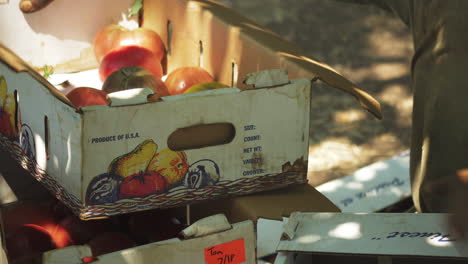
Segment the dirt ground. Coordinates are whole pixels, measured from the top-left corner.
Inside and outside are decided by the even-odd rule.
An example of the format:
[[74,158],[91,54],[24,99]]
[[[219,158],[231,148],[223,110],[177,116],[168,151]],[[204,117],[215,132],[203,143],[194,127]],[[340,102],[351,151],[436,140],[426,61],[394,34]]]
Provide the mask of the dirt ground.
[[244,15],[299,46],[306,56],[329,64],[373,96],[381,103],[384,117],[380,122],[359,107],[354,98],[320,82],[312,89],[312,105],[309,162],[309,182],[313,185],[318,185],[329,180],[347,175],[364,166],[390,157],[409,148],[411,123],[412,99],[410,87],[410,63],[412,52],[412,42],[408,28],[395,16],[377,7],[345,3],[333,0],[310,0],[306,1],[288,0],[219,0],[223,3],[234,8]]

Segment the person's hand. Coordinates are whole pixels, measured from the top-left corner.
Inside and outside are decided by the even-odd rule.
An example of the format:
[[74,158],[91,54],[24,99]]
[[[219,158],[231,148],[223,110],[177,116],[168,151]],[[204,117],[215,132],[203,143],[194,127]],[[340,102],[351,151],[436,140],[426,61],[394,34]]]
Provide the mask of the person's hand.
[[21,0],[19,5],[20,9],[23,13],[32,13],[42,9],[52,2],[54,0]]
[[463,169],[456,172],[456,182],[452,183],[451,189],[449,193],[449,211],[451,215],[449,219],[449,229],[451,234],[458,240],[462,240],[466,242],[468,239],[467,235],[468,233],[468,169]]

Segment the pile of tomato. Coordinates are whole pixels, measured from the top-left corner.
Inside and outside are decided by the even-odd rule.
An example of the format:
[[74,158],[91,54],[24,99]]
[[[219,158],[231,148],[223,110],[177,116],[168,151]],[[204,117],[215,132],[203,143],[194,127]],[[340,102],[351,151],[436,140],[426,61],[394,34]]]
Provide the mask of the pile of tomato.
[[174,238],[185,227],[178,218],[174,217],[170,211],[156,209],[89,221],[81,220],[59,201],[55,199],[49,199],[41,202],[22,202],[2,209],[1,218],[9,263],[40,263],[43,252],[75,245],[88,245],[91,250],[91,256],[82,256],[91,260],[101,255],[153,242]]
[[101,89],[89,87],[79,87],[72,90],[66,95],[76,108],[95,105],[109,105],[108,94],[114,92],[135,88],[151,88],[154,93],[148,101],[157,101],[160,97],[227,87],[227,85],[216,82],[211,74],[201,67],[182,67],[174,70],[168,74],[166,80],[162,81],[163,73],[162,61],[166,59],[166,49],[159,34],[147,28],[128,29],[119,25],[114,24],[104,27],[96,36],[94,42],[94,52],[99,65],[99,72],[100,78],[103,82]]

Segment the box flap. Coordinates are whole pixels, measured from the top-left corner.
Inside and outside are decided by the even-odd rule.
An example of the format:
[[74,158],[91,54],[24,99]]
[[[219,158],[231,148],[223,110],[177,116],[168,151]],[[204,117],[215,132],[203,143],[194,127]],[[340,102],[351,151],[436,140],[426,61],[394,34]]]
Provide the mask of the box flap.
[[207,235],[225,231],[230,229],[233,227],[229,223],[225,215],[221,214],[215,214],[217,215],[210,216],[199,220],[183,230],[182,229],[181,235],[185,238],[190,238],[199,237]]
[[[382,117],[380,104],[374,98],[326,64],[306,57],[297,47],[276,34],[263,28],[251,20],[244,17],[232,9],[212,0],[169,1],[161,0],[144,0],[144,10],[156,10],[160,12],[144,12],[144,21],[143,26],[154,29],[160,33],[167,46],[170,39],[169,46],[173,46],[173,50],[186,49],[182,52],[190,54],[199,49],[203,50],[198,63],[213,71],[219,68],[226,68],[238,64],[239,72],[233,71],[232,75],[238,73],[241,78],[247,73],[270,68],[287,68],[291,79],[300,78],[319,79],[331,86],[342,90],[354,96],[362,107],[370,112],[379,119]],[[196,58],[173,58],[169,55],[168,60],[173,64],[182,64],[197,63]],[[168,21],[175,21],[172,30],[173,34],[168,33],[167,25]],[[213,63],[213,58],[223,58],[222,62]],[[218,75],[231,75],[231,72],[222,72]],[[200,31],[200,25],[209,32]],[[239,79],[234,78],[233,82],[239,84]],[[190,45],[200,41],[200,45]],[[214,39],[211,35],[217,35]]]
[[272,220],[262,218],[258,219],[256,228],[257,234],[257,258],[262,258],[276,253],[276,249],[279,242],[281,238],[283,227],[283,221]]
[[421,214],[399,213],[376,213],[366,214],[344,213],[293,213],[284,228],[283,240],[279,242],[278,251],[326,254],[350,254],[400,256],[425,256],[448,257],[463,257],[466,252],[466,246],[456,242],[446,228],[446,214]]

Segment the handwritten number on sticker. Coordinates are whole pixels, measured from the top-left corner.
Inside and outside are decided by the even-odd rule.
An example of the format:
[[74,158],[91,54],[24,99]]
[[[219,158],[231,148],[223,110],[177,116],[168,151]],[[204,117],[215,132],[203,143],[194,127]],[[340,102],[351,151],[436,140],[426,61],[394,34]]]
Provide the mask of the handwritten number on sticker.
[[244,243],[244,239],[239,239],[229,242],[225,243],[211,247],[205,248],[204,255],[205,253],[205,263],[210,264],[237,264],[244,263],[246,260]]

